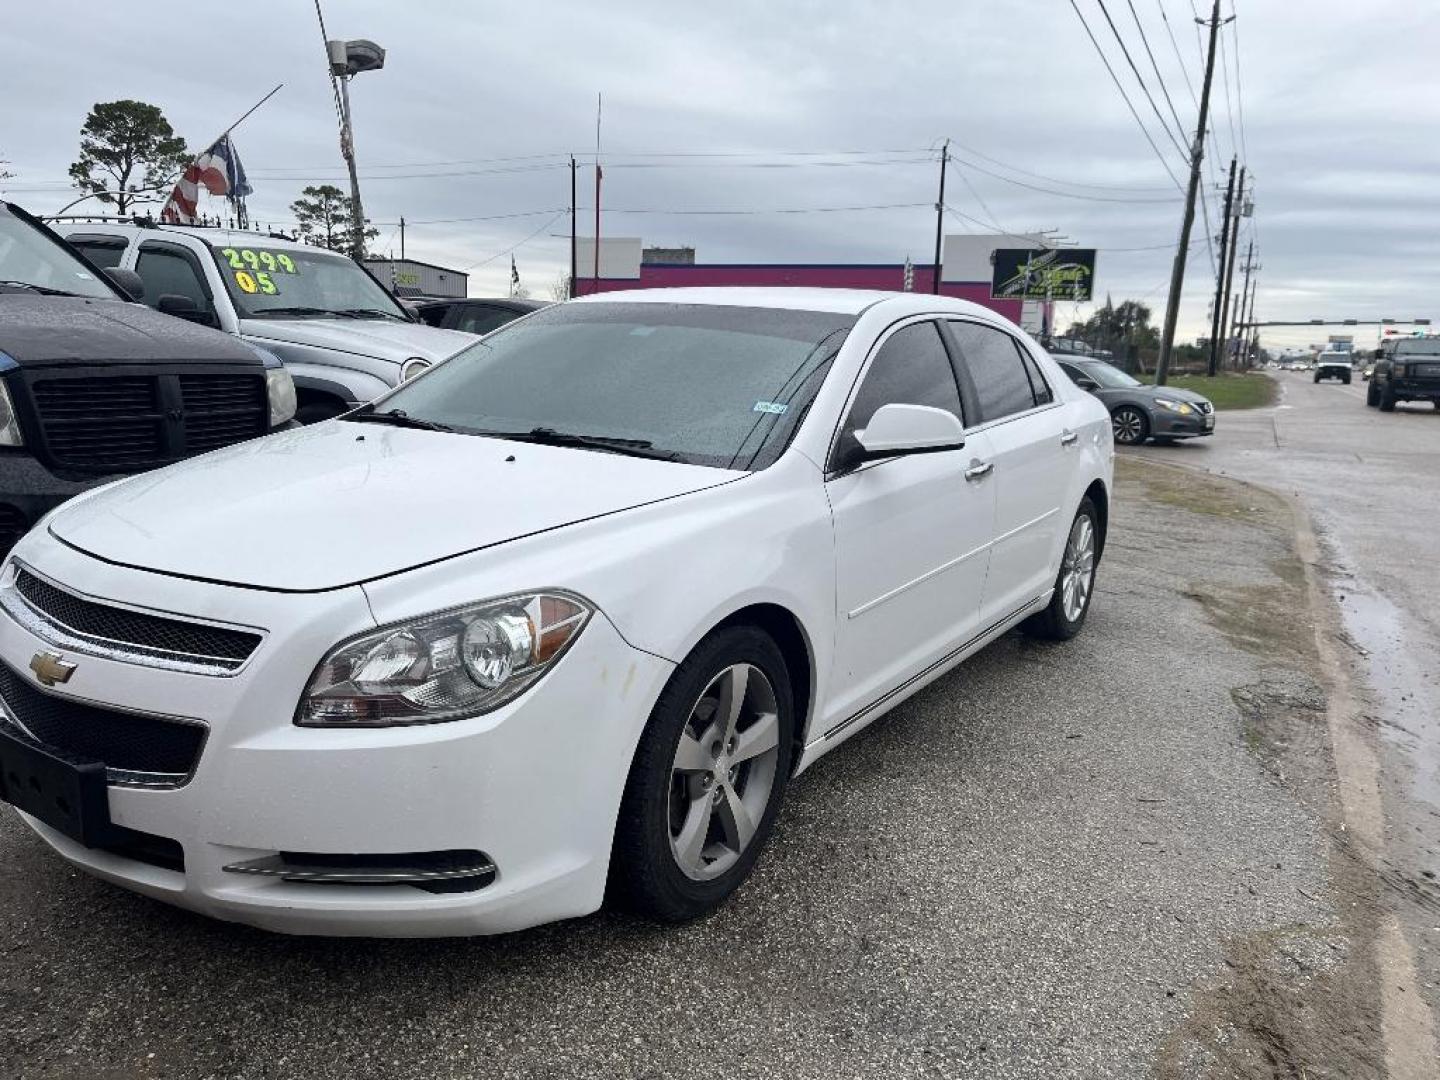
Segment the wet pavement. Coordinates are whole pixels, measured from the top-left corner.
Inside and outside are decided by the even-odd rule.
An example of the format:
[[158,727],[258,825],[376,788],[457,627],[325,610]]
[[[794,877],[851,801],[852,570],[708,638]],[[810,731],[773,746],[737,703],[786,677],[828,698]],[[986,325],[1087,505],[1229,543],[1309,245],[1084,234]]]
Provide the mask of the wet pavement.
[[1440,412],[1427,403],[1401,403],[1390,415],[1365,406],[1366,385],[1357,374],[1350,386],[1330,381],[1316,384],[1309,372],[1274,372],[1282,391],[1275,408],[1221,413],[1214,438],[1129,451],[1140,458],[1199,468],[1271,487],[1297,497],[1313,519],[1328,565],[1328,579],[1344,620],[1345,645],[1357,655],[1370,692],[1369,704],[1382,739],[1388,834],[1393,859],[1415,883],[1421,903],[1407,918],[1432,1007],[1440,1007],[1440,918],[1440,671]]

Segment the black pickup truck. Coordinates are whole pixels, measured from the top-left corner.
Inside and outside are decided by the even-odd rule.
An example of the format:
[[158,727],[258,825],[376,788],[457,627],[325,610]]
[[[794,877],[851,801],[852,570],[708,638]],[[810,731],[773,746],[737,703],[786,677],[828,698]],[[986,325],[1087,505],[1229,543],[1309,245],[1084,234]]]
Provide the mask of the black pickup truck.
[[1367,393],[1367,405],[1376,407],[1385,412],[1393,411],[1399,401],[1430,401],[1436,409],[1440,409],[1440,337],[1401,337],[1385,341],[1375,355],[1375,362]]
[[140,472],[264,434],[290,421],[296,407],[293,383],[278,359],[221,332],[155,311],[135,301],[144,290],[137,275],[121,270],[100,270],[37,219],[13,204],[0,202],[0,557],[46,512],[80,491],[119,476]]

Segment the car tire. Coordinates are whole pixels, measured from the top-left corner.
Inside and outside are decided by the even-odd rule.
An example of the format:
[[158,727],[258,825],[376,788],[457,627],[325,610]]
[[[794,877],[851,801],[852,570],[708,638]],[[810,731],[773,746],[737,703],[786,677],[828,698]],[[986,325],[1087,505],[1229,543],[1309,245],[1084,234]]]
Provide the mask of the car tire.
[[1141,410],[1133,406],[1123,404],[1112,413],[1112,431],[1115,442],[1122,445],[1139,445],[1144,443],[1149,434],[1150,425],[1148,416]]
[[1321,376],[1318,372],[1313,378],[1313,382],[1317,384],[1321,381]]
[[1383,412],[1393,412],[1397,403],[1397,399],[1392,388],[1386,387],[1380,394],[1378,404],[1378,408]]
[[[621,803],[610,873],[610,895],[618,904],[650,919],[673,924],[713,913],[745,881],[768,838],[781,805],[790,774],[796,720],[790,676],[781,651],[769,635],[751,626],[732,626],[712,633],[675,669],[657,701],[637,748]],[[738,708],[726,711],[740,670],[745,672]],[[769,747],[741,760],[728,755],[738,747],[741,752]],[[723,709],[736,736],[725,741]]]
[[1352,381],[1352,377],[1350,375],[1342,376],[1342,380],[1345,385],[1350,385]]
[[1375,383],[1371,382],[1367,388],[1366,406],[1371,407],[1375,407],[1379,404],[1378,389]]
[[1099,518],[1094,504],[1088,496],[1082,499],[1067,537],[1050,602],[1044,610],[1029,617],[1021,625],[1021,631],[1031,637],[1058,641],[1073,638],[1082,629],[1088,614],[1099,557]]

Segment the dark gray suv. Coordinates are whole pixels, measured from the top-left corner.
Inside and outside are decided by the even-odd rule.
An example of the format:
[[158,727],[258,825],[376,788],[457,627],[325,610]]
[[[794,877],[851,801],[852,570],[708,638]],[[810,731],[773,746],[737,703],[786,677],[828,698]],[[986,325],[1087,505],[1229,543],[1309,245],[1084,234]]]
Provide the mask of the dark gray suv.
[[1156,387],[1143,383],[1104,361],[1051,355],[1077,386],[1090,392],[1102,401],[1110,411],[1115,442],[1124,445],[1138,445],[1152,438],[1159,442],[1212,435],[1215,423],[1214,406],[1207,398],[1194,392],[1171,386]]

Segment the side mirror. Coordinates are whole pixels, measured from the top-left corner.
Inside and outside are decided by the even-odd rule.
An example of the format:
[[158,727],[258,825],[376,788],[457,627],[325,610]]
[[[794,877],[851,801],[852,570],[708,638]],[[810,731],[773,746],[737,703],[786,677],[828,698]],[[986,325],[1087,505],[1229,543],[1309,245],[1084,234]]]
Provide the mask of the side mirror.
[[921,405],[894,403],[879,407],[866,427],[853,433],[863,450],[863,460],[908,454],[934,452],[959,449],[964,446],[963,426],[959,418],[947,410]]
[[1099,383],[1094,380],[1083,376],[1074,379],[1075,385],[1081,389],[1092,393],[1097,392],[1100,388]]
[[103,272],[109,280],[132,300],[138,302],[144,300],[145,290],[144,281],[135,271],[118,267],[105,267]]
[[212,327],[216,321],[212,314],[203,310],[189,297],[178,294],[163,294],[158,298],[156,306],[158,311],[185,320]]

